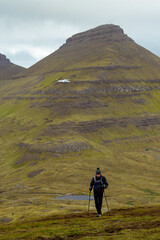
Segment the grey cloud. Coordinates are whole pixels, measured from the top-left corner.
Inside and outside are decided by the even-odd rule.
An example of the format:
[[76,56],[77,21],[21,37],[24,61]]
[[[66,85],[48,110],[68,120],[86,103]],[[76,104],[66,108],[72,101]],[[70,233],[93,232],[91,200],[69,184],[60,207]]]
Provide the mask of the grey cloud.
[[[120,25],[128,35],[134,39],[138,43],[142,45],[157,54],[160,54],[159,47],[159,40],[160,36],[159,31],[160,17],[159,13],[160,5],[160,1],[144,0],[62,0],[47,0],[43,1],[37,0],[16,0],[12,1],[8,0],[0,0],[0,29],[1,33],[0,42],[0,52],[9,54],[15,62],[20,62],[20,57],[18,61],[18,54],[22,54],[21,61],[21,65],[29,67],[29,63],[35,62],[39,60],[55,50],[63,44],[67,38],[74,34],[102,24],[111,23]],[[31,60],[26,61],[24,52],[28,50],[28,60],[31,55]]]
[[117,19],[120,17],[126,19],[133,17],[140,20],[145,20],[151,17],[153,20],[157,18],[157,16],[159,20],[159,12],[160,2],[157,0],[153,1],[149,0],[96,0],[61,0],[57,1],[53,0],[44,0],[46,1],[32,0],[16,0],[12,1],[8,0],[0,0],[0,16],[8,16],[30,20],[38,19],[43,21],[45,19],[51,19],[58,22],[68,22],[73,24],[79,22],[79,24],[87,21],[91,24],[93,22],[95,23],[99,21],[102,22],[103,20],[106,21],[106,19]]
[[12,60],[12,62],[18,64],[16,65],[21,65],[22,61],[23,63],[23,65],[28,66],[30,66],[34,64],[36,60],[34,57],[27,52],[23,51],[13,54],[9,53],[7,54],[8,58]]
[[58,25],[51,21],[46,20],[40,24],[37,20],[33,21],[24,22],[26,21],[19,22],[16,20],[13,25],[10,23],[8,24],[9,20],[3,19],[0,18],[0,29],[2,33],[0,40],[0,52],[6,54],[11,57],[11,61],[13,61],[17,64],[20,64],[19,59],[16,60],[17,54],[27,50],[30,55],[34,57],[35,61],[34,62],[32,57],[30,62],[22,58],[21,64],[26,67],[30,66],[37,61],[41,59],[54,51],[60,47],[65,41],[65,40],[76,32],[78,32],[77,28],[65,24],[60,24]]

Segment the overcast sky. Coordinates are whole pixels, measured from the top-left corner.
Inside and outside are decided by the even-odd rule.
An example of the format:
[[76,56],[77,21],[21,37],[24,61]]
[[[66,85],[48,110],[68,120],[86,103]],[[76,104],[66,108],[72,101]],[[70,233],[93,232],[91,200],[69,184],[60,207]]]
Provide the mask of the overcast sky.
[[5,54],[12,62],[26,67],[30,66],[51,53],[61,46],[65,42],[67,38],[79,32],[104,24],[114,24],[119,25],[124,29],[125,33],[135,40],[139,44],[143,46],[159,56],[160,56],[160,12],[160,0],[57,0],[0,0],[0,53]]

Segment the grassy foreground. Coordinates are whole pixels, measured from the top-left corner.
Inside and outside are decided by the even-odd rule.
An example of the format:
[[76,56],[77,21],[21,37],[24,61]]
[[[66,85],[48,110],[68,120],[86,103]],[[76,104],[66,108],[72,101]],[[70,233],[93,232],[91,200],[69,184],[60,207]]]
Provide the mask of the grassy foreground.
[[116,240],[120,239],[127,240],[135,239],[156,240],[160,240],[160,221],[159,217],[160,213],[160,205],[158,206],[146,207],[141,207],[126,209],[119,209],[111,210],[111,216],[107,215],[109,214],[105,212],[101,218],[96,218],[95,213],[91,212],[89,217],[86,212],[70,214],[59,214],[50,216],[45,218],[33,219],[29,221],[18,221],[14,223],[0,225],[0,239],[13,239],[46,240],[79,239],[112,239]]

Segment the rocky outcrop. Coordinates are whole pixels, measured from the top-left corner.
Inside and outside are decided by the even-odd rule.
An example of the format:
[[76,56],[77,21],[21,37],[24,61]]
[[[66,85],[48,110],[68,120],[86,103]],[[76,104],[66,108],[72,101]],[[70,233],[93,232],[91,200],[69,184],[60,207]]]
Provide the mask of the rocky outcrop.
[[122,30],[119,26],[111,24],[106,24],[108,25],[103,25],[96,28],[92,29],[89,31],[84,32],[77,34],[70,38],[65,42],[68,44],[72,44],[72,42],[82,43],[82,41],[95,41],[101,39],[101,41],[111,42],[113,41],[117,42],[129,40],[130,41],[134,41],[131,39],[126,35],[124,33],[123,28]]
[[158,85],[152,86],[148,85],[148,86],[141,85],[137,86],[131,85],[107,85],[100,85],[98,86],[93,83],[92,86],[86,88],[82,90],[72,90],[68,88],[57,88],[44,90],[40,90],[33,92],[32,91],[32,95],[40,94],[41,95],[65,95],[63,94],[78,95],[94,94],[109,93],[119,93],[140,92],[146,92],[158,89],[160,89],[160,86]]
[[7,56],[0,54],[0,66],[6,66],[11,64],[10,60],[5,57]]
[[4,55],[0,54],[0,80],[3,80],[10,79],[14,77],[14,75],[18,74],[23,71],[25,70],[25,68],[18,66],[10,62],[10,60]]
[[[24,155],[15,162],[16,167],[17,166],[21,166],[24,164],[29,164],[34,165],[43,160],[44,162],[44,158],[40,156],[44,153],[47,154],[44,156],[50,155],[55,158],[67,156],[67,154],[72,153],[78,154],[82,151],[91,149],[95,149],[89,144],[90,143],[77,141],[73,141],[68,143],[63,142],[58,144],[58,143],[51,142],[47,143],[42,143],[32,144],[24,143],[24,142],[16,144],[20,149],[24,151]],[[39,169],[41,170],[34,171],[29,173],[28,176],[30,178],[34,177],[44,171],[44,169]]]
[[23,150],[27,150],[28,153],[40,153],[44,152],[53,153],[57,153],[62,154],[72,152],[79,152],[88,149],[92,148],[92,146],[88,143],[75,141],[71,141],[73,142],[67,143],[56,144],[52,143],[37,144],[30,144],[22,143],[16,144]]
[[76,132],[82,133],[95,132],[102,128],[108,128],[116,126],[121,127],[127,127],[128,125],[132,125],[136,127],[146,127],[150,126],[159,125],[160,123],[160,116],[148,116],[144,117],[134,118],[129,117],[117,118],[111,118],[99,120],[91,121],[85,121],[76,123],[74,122],[65,122],[58,125],[59,124],[54,124],[49,126],[49,128],[45,130],[43,134],[53,135],[54,133],[55,135],[60,134],[67,133],[75,131]]

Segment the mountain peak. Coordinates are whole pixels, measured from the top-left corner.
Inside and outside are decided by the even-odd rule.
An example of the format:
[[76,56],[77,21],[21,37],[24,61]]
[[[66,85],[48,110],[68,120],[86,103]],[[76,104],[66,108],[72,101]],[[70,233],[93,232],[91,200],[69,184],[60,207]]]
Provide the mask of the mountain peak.
[[0,65],[6,65],[10,64],[10,60],[5,56],[6,55],[0,54]]
[[[69,73],[67,76],[67,70],[72,72],[71,76],[76,74],[76,78],[85,78],[102,79],[111,78],[115,79],[115,73],[117,76],[117,78],[126,78],[129,72],[124,69],[140,69],[144,68],[148,72],[149,70],[149,75],[153,76],[159,67],[159,59],[148,51],[134,42],[131,38],[126,35],[121,27],[117,25],[109,24],[105,24],[107,25],[102,25],[84,32],[79,33],[74,35],[66,40],[66,43],[62,45],[59,49],[37,63],[31,67],[25,72],[26,76],[34,74],[37,75],[43,75],[49,73],[59,73],[60,77],[64,72],[64,79],[70,78]],[[116,68],[125,70],[121,75],[116,71],[109,71],[118,69]],[[135,72],[130,70],[130,77],[135,78]],[[154,70],[152,64],[156,66]],[[140,71],[137,73],[140,74]],[[78,72],[75,71],[82,71]],[[159,75],[159,69],[158,72]]]
[[0,80],[9,79],[13,77],[14,75],[18,74],[23,71],[25,70],[25,68],[18,66],[10,62],[10,61],[5,55],[1,54],[0,55]]
[[111,24],[105,24],[84,32],[73,35],[71,38],[67,39],[66,43],[69,44],[73,41],[81,42],[86,40],[87,41],[101,41],[110,42],[114,41],[116,42],[125,41],[127,40],[134,41],[128,37],[124,32],[122,28],[120,26]]

